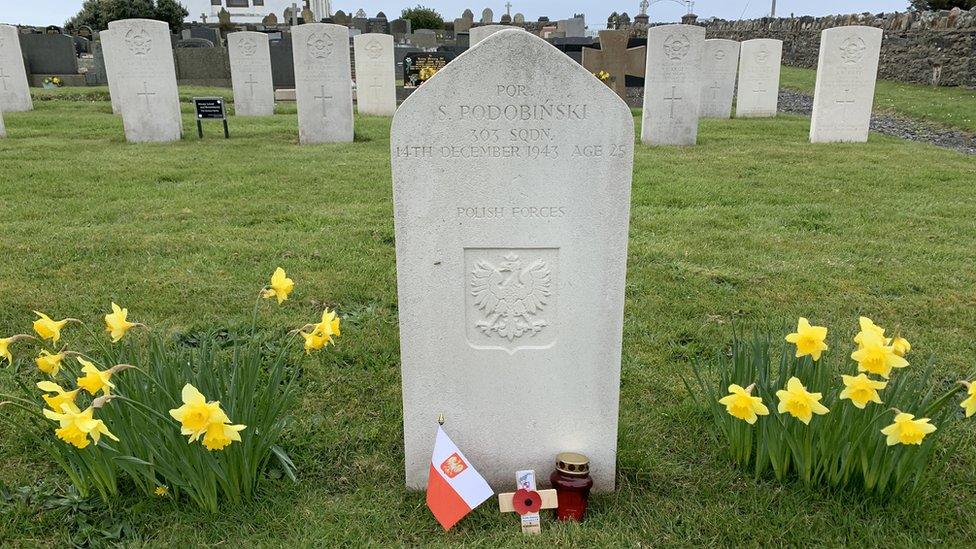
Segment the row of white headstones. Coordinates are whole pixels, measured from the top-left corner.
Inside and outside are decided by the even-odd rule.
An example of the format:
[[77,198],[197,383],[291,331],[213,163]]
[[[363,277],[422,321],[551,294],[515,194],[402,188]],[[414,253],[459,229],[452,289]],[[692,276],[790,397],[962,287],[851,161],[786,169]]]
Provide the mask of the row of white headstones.
[[[651,145],[691,145],[696,144],[699,118],[730,118],[735,94],[736,117],[773,117],[777,113],[783,41],[768,39],[747,40],[741,43],[729,40],[706,40],[704,27],[688,25],[669,25],[649,28],[643,110],[642,142]],[[883,31],[877,28],[862,26],[844,26],[824,30],[821,39],[810,134],[810,142],[866,142],[868,137]]]
[[[760,39],[740,43],[729,40],[706,40],[703,26],[669,25],[649,29],[642,132],[642,141],[649,145],[695,145],[699,118],[731,118],[734,94],[737,117],[772,117],[777,113],[782,45],[780,40]],[[128,141],[175,141],[183,135],[169,32],[166,23],[148,20],[123,20],[110,23],[110,28],[100,34],[114,112],[122,114]],[[882,36],[880,28],[847,26],[824,30],[822,37],[810,137],[811,142],[863,142],[867,140]],[[347,27],[326,24],[306,24],[293,29],[294,62],[301,143],[349,142],[353,140],[353,102]],[[275,105],[268,35],[255,32],[238,32],[227,35],[236,115],[264,116],[273,114]],[[366,34],[353,37],[358,81],[356,104],[360,113],[392,117],[397,107],[392,36],[380,34]],[[0,27],[0,112],[30,110],[31,102],[15,27]],[[472,46],[506,27],[494,25],[480,28],[472,40]]]

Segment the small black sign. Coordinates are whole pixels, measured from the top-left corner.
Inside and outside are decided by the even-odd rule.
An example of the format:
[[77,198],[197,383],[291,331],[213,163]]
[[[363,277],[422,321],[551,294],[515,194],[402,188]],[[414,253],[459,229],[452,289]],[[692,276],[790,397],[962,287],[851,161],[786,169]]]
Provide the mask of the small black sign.
[[223,126],[225,138],[229,138],[229,131],[226,114],[224,99],[219,97],[195,97],[193,99],[197,121],[198,134],[201,139],[203,138],[203,120],[219,120],[223,122]]
[[221,120],[226,119],[225,103],[223,98],[215,97],[197,97],[193,98],[197,120],[203,120],[207,119],[214,120]]

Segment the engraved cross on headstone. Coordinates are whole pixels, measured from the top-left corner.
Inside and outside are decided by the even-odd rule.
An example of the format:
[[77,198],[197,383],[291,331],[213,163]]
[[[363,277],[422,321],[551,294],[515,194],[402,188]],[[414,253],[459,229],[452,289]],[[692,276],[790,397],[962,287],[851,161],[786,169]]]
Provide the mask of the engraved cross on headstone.
[[5,75],[2,67],[0,67],[0,83],[2,83],[4,91],[8,91],[7,84],[6,80],[12,77],[10,76],[12,75]]
[[383,86],[380,82],[380,75],[374,75],[370,84],[370,88],[373,92],[374,96],[379,93]]
[[846,99],[840,99],[836,100],[836,103],[842,106],[843,112],[843,116],[846,118],[848,114],[848,109],[856,103],[856,101],[850,88],[845,88],[844,94]]
[[717,91],[721,89],[721,86],[715,81],[712,86],[711,85],[709,89],[713,90],[712,91],[712,100],[715,101],[717,100]]
[[144,80],[144,91],[136,94],[145,98],[146,102],[147,110],[150,106],[150,97],[156,95],[156,92],[148,92],[148,83]]
[[323,119],[327,117],[326,104],[326,100],[332,100],[334,96],[325,96],[325,86],[322,84],[320,94],[314,97],[315,100],[321,100],[322,104],[322,115]]
[[601,49],[583,48],[582,64],[590,73],[596,73],[602,70],[610,74],[612,78],[612,88],[619,97],[626,100],[626,75],[644,77],[645,71],[646,46],[627,48],[629,37],[629,31],[613,30],[601,30],[599,33]]
[[254,80],[253,75],[254,74],[249,74],[249,79],[244,83],[249,85],[250,91],[250,95],[253,100],[254,97],[254,85],[259,83],[260,82]]
[[663,99],[670,102],[670,118],[673,119],[674,117],[675,102],[683,100],[683,98],[676,96],[676,86],[672,86],[670,97],[666,97]]

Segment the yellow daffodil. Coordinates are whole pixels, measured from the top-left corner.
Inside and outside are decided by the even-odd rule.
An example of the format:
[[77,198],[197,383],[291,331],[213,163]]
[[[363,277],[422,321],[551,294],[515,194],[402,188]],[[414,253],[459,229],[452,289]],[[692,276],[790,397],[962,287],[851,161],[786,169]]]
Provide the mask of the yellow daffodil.
[[14,342],[12,337],[10,338],[0,338],[0,359],[6,359],[9,365],[13,363],[13,358],[11,353],[8,347]]
[[935,426],[930,424],[930,419],[926,418],[915,420],[912,414],[900,412],[895,418],[893,423],[880,431],[887,436],[887,445],[891,446],[899,444],[910,445],[920,445],[926,435],[938,430]]
[[36,333],[43,339],[52,341],[52,343],[57,343],[61,336],[61,331],[66,324],[75,319],[66,319],[58,321],[53,320],[45,314],[37,311],[33,312],[41,318],[33,321],[33,327]]
[[857,408],[864,409],[869,402],[882,403],[878,390],[886,388],[887,383],[882,381],[876,381],[869,378],[863,372],[857,376],[841,375],[845,388],[840,394],[840,399],[850,399]]
[[912,347],[909,341],[902,337],[895,337],[890,343],[895,354],[901,357],[903,357],[910,352]]
[[823,415],[829,412],[828,408],[819,402],[822,397],[821,393],[809,393],[797,377],[791,377],[787,383],[786,389],[777,391],[776,395],[779,400],[778,413],[788,413],[808,425],[814,414]]
[[102,391],[104,395],[109,395],[110,390],[116,386],[109,380],[114,372],[112,369],[101,371],[92,363],[80,357],[76,357],[79,363],[83,366],[81,371],[87,375],[77,378],[77,384],[79,388],[83,389],[92,395]]
[[908,367],[909,362],[897,354],[892,346],[886,345],[887,341],[880,335],[862,332],[858,350],[852,353],[851,358],[858,362],[858,371],[879,375],[886,379],[890,377],[892,369]]
[[35,360],[38,369],[52,377],[56,377],[60,371],[61,363],[65,356],[65,353],[60,353],[52,354],[46,350],[42,350],[39,355]]
[[307,333],[303,331],[301,334],[305,340],[304,348],[308,354],[315,350],[319,350],[327,346],[330,342],[334,344],[334,337],[340,336],[340,320],[335,312],[324,309],[320,322],[311,326],[311,332]]
[[885,330],[879,326],[875,325],[873,321],[869,318],[862,316],[859,319],[860,332],[854,336],[854,342],[858,345],[858,349],[863,345],[862,341],[865,337],[874,335],[883,338]]
[[181,395],[183,406],[169,411],[170,415],[177,421],[181,422],[181,434],[189,436],[189,442],[194,442],[207,431],[210,426],[215,423],[229,423],[229,420],[221,408],[218,401],[208,402],[202,393],[190,384],[186,384],[182,390]]
[[120,341],[127,333],[131,328],[143,325],[131,322],[127,320],[128,309],[120,308],[116,303],[112,302],[111,307],[113,312],[105,315],[106,331],[111,335],[113,344]]
[[962,382],[967,388],[967,392],[968,398],[962,401],[961,406],[964,410],[967,418],[972,417],[976,412],[976,383]]
[[52,411],[58,412],[62,410],[62,404],[69,403],[73,404],[78,393],[79,393],[79,388],[72,391],[66,391],[58,384],[48,381],[43,381],[36,384],[37,388],[46,393],[50,393],[50,395],[46,394],[42,397]]
[[55,430],[56,437],[82,450],[89,445],[88,436],[97,444],[101,435],[105,435],[114,441],[120,440],[110,432],[104,422],[93,418],[94,408],[90,407],[82,411],[73,403],[66,402],[61,405],[61,413],[50,410],[44,410],[45,417],[59,422],[61,427]]
[[827,350],[828,347],[825,342],[827,334],[827,327],[811,326],[808,320],[800,316],[797,327],[797,332],[786,335],[786,341],[796,345],[796,357],[811,356],[813,361],[819,360],[823,351]]
[[222,450],[234,441],[241,441],[240,431],[245,429],[246,425],[233,425],[217,422],[219,423],[211,423],[207,428],[202,443],[209,451]]
[[167,487],[163,486],[159,486],[154,490],[154,494],[159,497],[164,497],[168,496],[169,492]]
[[727,387],[730,394],[717,401],[726,407],[728,413],[732,416],[745,421],[751,425],[757,421],[757,416],[762,415],[764,416],[769,414],[769,410],[762,402],[761,397],[751,395],[752,385],[748,388],[743,388],[735,383]]
[[293,280],[287,277],[285,271],[279,266],[272,275],[270,286],[261,291],[264,298],[277,298],[279,304],[286,300],[294,288],[294,284]]

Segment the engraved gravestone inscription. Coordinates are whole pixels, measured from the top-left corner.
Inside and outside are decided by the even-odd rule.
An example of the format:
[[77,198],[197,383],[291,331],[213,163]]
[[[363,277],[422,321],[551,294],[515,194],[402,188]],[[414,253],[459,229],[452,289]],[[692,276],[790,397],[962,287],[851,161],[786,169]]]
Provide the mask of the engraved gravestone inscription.
[[227,34],[227,40],[234,96],[234,113],[238,116],[269,116],[274,114],[274,96],[269,38],[266,33],[244,31]]
[[861,26],[845,26],[825,30],[822,34],[810,134],[810,142],[865,142],[868,138],[883,32],[880,28]]
[[[614,489],[622,318],[634,135],[632,115],[624,102],[585,69],[547,42],[523,30],[504,30],[490,36],[453,61],[410,96],[396,112],[391,133],[407,485],[417,490],[426,486],[436,415],[445,413],[453,436],[493,486],[509,485],[512,469],[550,470],[553,455],[569,446],[590,456],[597,491]],[[581,392],[571,379],[586,379],[587,390]]]

